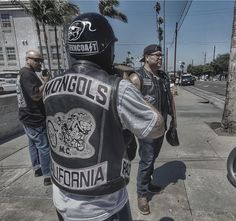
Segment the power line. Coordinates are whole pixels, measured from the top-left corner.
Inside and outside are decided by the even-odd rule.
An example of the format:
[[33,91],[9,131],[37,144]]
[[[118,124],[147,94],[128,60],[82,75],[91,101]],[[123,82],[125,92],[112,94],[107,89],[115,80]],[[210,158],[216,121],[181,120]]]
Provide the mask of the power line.
[[[192,0],[191,0],[187,1],[187,2],[184,8],[180,18],[178,23],[178,27],[177,31],[179,31],[188,12],[192,3]],[[175,39],[175,35],[174,34],[172,42],[169,47],[173,47],[172,46],[174,43]]]
[[[186,11],[184,8],[183,14],[185,12],[184,16],[181,16],[181,17],[178,23],[178,31],[179,31],[183,23],[183,21],[184,21],[187,14],[191,6],[192,2],[192,0],[188,1],[186,4],[186,6],[185,9],[187,7]],[[189,4],[187,3],[189,2]],[[182,21],[180,20],[182,19]],[[181,24],[180,22],[181,21]]]

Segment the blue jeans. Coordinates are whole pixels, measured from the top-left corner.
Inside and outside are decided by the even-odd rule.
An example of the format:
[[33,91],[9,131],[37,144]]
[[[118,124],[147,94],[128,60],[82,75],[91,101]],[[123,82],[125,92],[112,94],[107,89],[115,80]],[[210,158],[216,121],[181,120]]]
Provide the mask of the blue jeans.
[[[132,221],[132,217],[130,208],[129,201],[128,201],[122,209],[118,212],[112,216],[105,220],[103,221]],[[57,210],[58,220],[60,221],[64,221],[63,217],[62,217],[58,211]]]
[[159,154],[163,142],[164,136],[161,137],[156,139],[139,139],[139,154],[140,158],[138,171],[137,176],[137,193],[138,197],[143,197],[147,196],[148,191],[148,187],[151,181],[151,177],[154,171],[154,163]]
[[50,177],[50,161],[49,144],[47,136],[46,128],[42,126],[37,128],[32,128],[25,125],[23,125],[24,130],[28,138],[29,142],[29,152],[32,165],[33,169],[36,170],[40,168],[41,166],[42,173],[44,177]]

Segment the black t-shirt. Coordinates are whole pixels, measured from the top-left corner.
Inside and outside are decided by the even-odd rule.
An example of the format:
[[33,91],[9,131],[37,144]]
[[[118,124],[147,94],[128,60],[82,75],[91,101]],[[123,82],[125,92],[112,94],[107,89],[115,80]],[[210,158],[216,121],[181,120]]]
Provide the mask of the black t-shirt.
[[27,126],[35,128],[36,127],[45,126],[45,119],[46,119],[44,106],[42,97],[39,101],[34,101],[31,97],[38,93],[39,89],[39,88],[42,84],[41,80],[39,78],[35,72],[29,68],[25,67],[24,67],[20,70],[19,75],[19,77],[17,85],[17,95],[19,111],[19,118],[21,122]]

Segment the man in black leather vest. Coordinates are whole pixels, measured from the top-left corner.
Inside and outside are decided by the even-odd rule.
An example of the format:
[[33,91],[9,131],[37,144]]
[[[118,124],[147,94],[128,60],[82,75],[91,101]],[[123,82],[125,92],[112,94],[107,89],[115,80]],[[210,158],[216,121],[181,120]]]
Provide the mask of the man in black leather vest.
[[[165,129],[167,129],[166,123],[168,113],[172,118],[170,126],[175,128],[177,127],[176,120],[176,115],[174,102],[173,97],[170,91],[170,85],[168,76],[162,71],[160,69],[162,65],[162,51],[160,46],[155,44],[147,46],[144,50],[143,57],[140,62],[144,62],[144,66],[140,68],[137,72],[130,75],[130,79],[133,83],[141,92],[145,100],[156,108],[162,115],[164,119],[165,125]],[[142,214],[149,214],[150,212],[149,206],[147,198],[148,191],[159,193],[162,189],[161,187],[153,184],[152,181],[152,177],[154,169],[154,163],[159,154],[163,141],[164,135],[160,137],[155,139],[145,138],[139,139],[139,151],[140,159],[138,172],[137,177],[137,184],[138,206],[139,209]]]
[[162,136],[164,132],[164,126],[163,119],[160,113],[145,102],[141,94],[130,82],[113,75],[112,67],[114,56],[114,42],[117,40],[109,23],[103,16],[95,13],[85,13],[77,17],[69,26],[66,37],[66,45],[72,66],[68,71],[50,80],[47,84],[44,91],[44,100],[47,117],[46,121],[51,150],[51,170],[53,185],[53,198],[58,214],[59,220],[94,220],[98,221],[107,220],[117,220],[128,221],[132,220],[126,187],[129,179],[130,169],[130,163],[126,149],[127,145],[123,133],[124,128],[140,138],[148,137],[155,138]]

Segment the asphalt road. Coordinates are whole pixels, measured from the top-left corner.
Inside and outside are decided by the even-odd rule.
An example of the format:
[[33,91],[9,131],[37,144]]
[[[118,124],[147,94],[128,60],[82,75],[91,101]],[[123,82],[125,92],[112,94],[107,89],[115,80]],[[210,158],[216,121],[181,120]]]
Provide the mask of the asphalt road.
[[194,87],[199,88],[199,89],[214,93],[220,95],[225,96],[226,90],[226,81],[196,81]]

